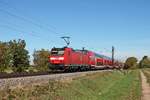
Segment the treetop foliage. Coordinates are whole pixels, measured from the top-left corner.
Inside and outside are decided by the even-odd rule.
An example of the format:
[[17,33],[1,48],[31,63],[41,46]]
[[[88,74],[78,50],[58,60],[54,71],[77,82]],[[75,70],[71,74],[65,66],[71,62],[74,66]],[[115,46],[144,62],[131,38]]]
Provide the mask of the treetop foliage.
[[26,47],[26,43],[25,40],[24,40],[18,39],[20,40],[12,40],[8,42],[0,42],[0,66],[2,70],[0,71],[2,71],[7,67],[14,67],[12,68],[16,71],[19,71],[20,72],[24,70],[24,68],[29,66],[29,58],[28,51],[24,48]]
[[140,62],[139,65],[140,68],[144,68],[149,67],[150,69],[150,58],[149,60],[148,56],[144,56]]
[[19,40],[11,40],[7,42],[1,42],[0,40],[0,72],[4,72],[4,70],[9,69],[11,69],[16,72],[20,72],[25,71],[29,69],[33,69],[33,70],[37,68],[39,68],[40,72],[42,70],[49,70],[47,69],[48,67],[48,63],[49,65],[48,60],[49,60],[48,58],[50,54],[51,53],[47,50],[43,49],[39,50],[35,50],[33,55],[34,59],[33,58],[34,66],[31,66],[29,63],[29,54],[28,50],[24,49],[26,48],[26,44],[25,40],[17,39]]
[[130,58],[126,58],[128,59],[126,60],[124,65],[124,69],[127,69],[132,67],[136,67],[138,59],[137,61],[137,58],[133,57],[128,57]]
[[34,61],[34,66],[41,68],[39,69],[47,70],[49,62],[47,61],[49,60],[48,57],[50,54],[51,53],[47,50],[43,49],[39,50],[35,50],[33,56],[34,58],[33,63]]
[[147,57],[149,56],[145,56],[142,58],[143,59],[139,61],[139,63],[137,63],[138,61],[137,58],[133,57],[126,58],[128,59],[126,60],[124,65],[124,69],[133,68],[150,68],[150,58]]

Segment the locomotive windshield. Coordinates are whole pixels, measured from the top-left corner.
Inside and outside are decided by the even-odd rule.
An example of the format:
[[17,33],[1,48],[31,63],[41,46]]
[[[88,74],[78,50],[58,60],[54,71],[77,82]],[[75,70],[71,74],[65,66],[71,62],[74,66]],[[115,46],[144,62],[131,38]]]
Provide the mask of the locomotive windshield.
[[64,48],[53,48],[51,51],[51,55],[63,55],[64,53]]

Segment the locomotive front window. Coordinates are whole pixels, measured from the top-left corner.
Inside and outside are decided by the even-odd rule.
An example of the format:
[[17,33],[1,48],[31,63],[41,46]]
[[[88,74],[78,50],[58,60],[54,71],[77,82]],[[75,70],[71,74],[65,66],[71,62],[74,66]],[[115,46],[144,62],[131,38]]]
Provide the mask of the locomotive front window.
[[58,51],[58,55],[63,55],[64,53],[64,51]]
[[51,51],[51,54],[54,55],[63,55],[64,53],[64,51]]

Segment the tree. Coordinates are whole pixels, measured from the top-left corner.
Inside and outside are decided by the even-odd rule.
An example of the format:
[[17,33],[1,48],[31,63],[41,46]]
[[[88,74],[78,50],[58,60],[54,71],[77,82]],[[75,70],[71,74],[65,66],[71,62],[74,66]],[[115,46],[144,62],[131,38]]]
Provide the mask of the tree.
[[9,43],[4,42],[0,42],[0,71],[3,72],[7,67],[11,66],[11,58],[10,54],[11,54],[8,44]]
[[137,60],[138,62],[137,58],[133,57],[129,57],[129,59],[128,57],[124,65],[124,69],[133,68],[135,68],[137,65]]
[[39,70],[43,70],[42,71],[44,70],[48,70],[48,63],[49,65],[48,60],[49,60],[48,57],[50,54],[51,53],[47,50],[43,49],[39,50],[35,50],[33,55],[34,59],[33,58],[34,66],[35,66],[39,68]]
[[144,56],[140,62],[139,65],[140,68],[150,67],[150,58],[149,60],[148,56]]
[[15,71],[20,72],[24,71],[25,68],[29,66],[29,57],[28,52],[25,48],[26,46],[26,42],[23,40],[19,39],[18,41],[14,40],[9,42],[9,46],[11,51],[11,55],[13,59],[12,60],[12,66],[14,67]]

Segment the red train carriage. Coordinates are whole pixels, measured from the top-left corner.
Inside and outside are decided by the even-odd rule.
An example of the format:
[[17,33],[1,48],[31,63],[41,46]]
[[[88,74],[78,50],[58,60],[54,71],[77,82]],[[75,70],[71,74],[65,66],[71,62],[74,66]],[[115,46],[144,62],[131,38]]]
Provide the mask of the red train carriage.
[[112,59],[106,56],[98,54],[95,53],[95,55],[96,59],[95,57],[96,61],[95,67],[100,68],[111,68],[112,64]]
[[112,66],[112,62],[111,58],[101,55],[95,53],[91,51],[85,50],[75,50],[71,48],[65,47],[63,48],[52,48],[50,58],[49,56],[49,61],[51,65],[50,64],[50,69],[61,70],[79,70],[94,69],[105,68],[111,66]]

